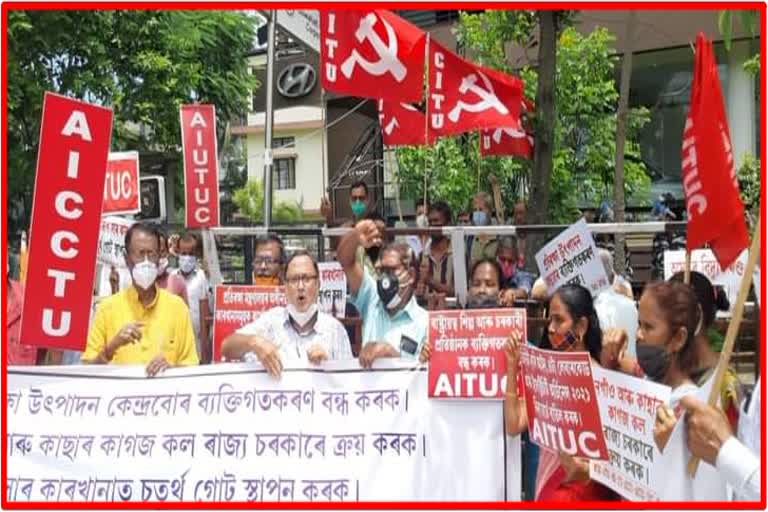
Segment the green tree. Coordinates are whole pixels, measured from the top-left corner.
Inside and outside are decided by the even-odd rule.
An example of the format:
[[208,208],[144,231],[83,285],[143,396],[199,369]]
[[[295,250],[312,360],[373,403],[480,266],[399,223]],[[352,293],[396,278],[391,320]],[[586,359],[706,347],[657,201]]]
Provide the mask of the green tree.
[[[244,12],[204,10],[24,10],[8,9],[7,14],[8,118],[8,194],[12,199],[9,232],[27,225],[30,213],[43,93],[50,91],[112,107],[114,111],[112,150],[130,149],[175,152],[180,159],[179,104],[196,102],[215,104],[221,133],[227,121],[245,114],[255,81],[248,71],[246,56],[254,39],[254,19]],[[177,183],[182,186],[181,165],[177,165]]]
[[[616,112],[619,94],[616,87],[614,71],[618,58],[611,47],[614,38],[606,29],[597,29],[586,36],[567,26],[560,34],[557,44],[555,103],[556,109],[552,171],[549,181],[549,203],[545,210],[531,198],[529,211],[541,212],[543,222],[568,223],[577,219],[577,208],[581,202],[598,206],[600,200],[612,198],[616,140]],[[534,170],[533,162],[513,157],[482,158],[478,169],[477,134],[442,138],[431,148],[406,147],[397,150],[402,197],[422,198],[425,166],[429,169],[428,194],[430,198],[446,200],[456,207],[466,207],[476,189],[489,191],[487,175],[494,173],[499,179],[507,208],[519,197],[528,197]],[[511,44],[530,45],[525,35],[536,25],[535,14],[527,11],[490,10],[480,14],[462,14],[457,32],[459,40],[475,61],[508,72],[513,71],[505,50]],[[629,110],[625,150],[624,187],[627,198],[635,203],[647,200],[651,180],[640,157],[638,133],[650,118],[646,108]],[[538,84],[538,73],[533,65],[524,62],[518,73],[525,83],[525,96],[533,100]],[[523,28],[517,29],[508,23],[520,23]]]
[[[259,180],[251,179],[242,187],[236,190],[233,195],[233,202],[241,214],[248,218],[252,223],[259,224],[263,223],[263,217],[264,209],[263,204],[265,195],[262,182]],[[294,202],[273,202],[272,219],[274,223],[290,224],[302,220],[302,211],[298,204]]]

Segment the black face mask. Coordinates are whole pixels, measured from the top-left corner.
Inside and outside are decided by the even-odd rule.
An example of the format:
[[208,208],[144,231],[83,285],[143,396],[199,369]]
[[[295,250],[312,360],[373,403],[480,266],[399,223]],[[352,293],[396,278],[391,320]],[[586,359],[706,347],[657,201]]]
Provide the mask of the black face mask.
[[372,262],[374,262],[378,261],[379,256],[381,248],[380,246],[373,246],[367,249],[366,248],[366,253]]
[[658,383],[663,381],[671,364],[670,355],[663,346],[652,345],[641,343],[637,343],[636,350],[638,363],[647,377],[653,381]]
[[480,294],[473,294],[468,296],[467,301],[466,309],[475,309],[498,308],[498,300],[497,296],[482,293]]
[[392,271],[383,271],[377,281],[377,292],[380,299],[387,309],[394,309],[399,305],[400,301],[396,301],[400,287],[398,278]]

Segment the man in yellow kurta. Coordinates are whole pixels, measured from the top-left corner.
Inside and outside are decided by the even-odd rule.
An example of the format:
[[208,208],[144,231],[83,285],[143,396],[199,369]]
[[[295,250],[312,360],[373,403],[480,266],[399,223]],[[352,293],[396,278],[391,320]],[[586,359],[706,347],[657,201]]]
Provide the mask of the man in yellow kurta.
[[157,228],[148,223],[136,223],[125,234],[125,258],[133,280],[133,285],[103,300],[99,305],[89,331],[86,349],[82,356],[83,362],[93,364],[146,364],[146,374],[151,377],[171,366],[195,365],[199,363],[189,310],[181,299],[156,286],[158,267],[160,237]]

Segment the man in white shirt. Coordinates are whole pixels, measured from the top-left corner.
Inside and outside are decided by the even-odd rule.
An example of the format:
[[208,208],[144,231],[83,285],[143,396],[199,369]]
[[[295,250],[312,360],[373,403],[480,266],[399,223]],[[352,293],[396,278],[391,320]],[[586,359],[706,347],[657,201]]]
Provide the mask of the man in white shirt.
[[[179,268],[173,272],[182,277],[186,284],[188,304],[198,352],[202,363],[208,363],[211,359],[211,347],[207,340],[201,340],[201,323],[204,316],[208,315],[210,308],[208,301],[209,283],[204,272],[198,265],[200,255],[201,243],[195,233],[187,232],[179,239],[177,252]],[[204,300],[203,310],[201,310],[201,300]]]
[[741,414],[751,423],[748,429],[743,426],[741,416],[739,423],[739,436],[743,430],[749,430],[749,435],[742,442],[733,436],[728,420],[721,410],[703,403],[691,395],[684,397],[680,402],[686,409],[685,417],[688,449],[693,454],[716,468],[725,480],[733,489],[737,500],[760,500],[761,467],[759,455],[761,386],[758,378],[748,409]]
[[[605,331],[612,328],[624,330],[627,334],[626,356],[635,357],[636,353],[636,335],[638,327],[638,311],[634,301],[623,294],[618,292],[615,287],[611,286],[599,293],[595,299],[594,306],[597,313],[601,329]],[[604,249],[598,249],[598,253],[601,259],[609,282],[613,284],[615,277],[612,254]]]
[[298,251],[288,259],[285,269],[285,294],[287,305],[273,308],[263,314],[256,320],[239,329],[223,341],[222,352],[227,361],[247,359],[247,354],[254,354],[271,375],[278,377],[283,369],[283,361],[303,361],[318,364],[325,360],[353,359],[351,345],[345,328],[337,319],[318,310],[317,303],[319,288],[319,269],[314,259],[307,251]]

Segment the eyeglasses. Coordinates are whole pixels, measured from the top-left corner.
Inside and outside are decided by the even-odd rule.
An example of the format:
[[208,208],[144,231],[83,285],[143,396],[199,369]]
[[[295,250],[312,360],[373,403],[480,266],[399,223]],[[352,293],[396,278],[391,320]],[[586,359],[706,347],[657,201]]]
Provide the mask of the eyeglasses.
[[278,260],[270,257],[255,257],[253,261],[253,265],[258,266],[262,264],[264,264],[269,266],[278,264],[279,262]]
[[309,285],[315,282],[318,277],[317,275],[299,275],[297,276],[286,277],[286,283],[293,287],[299,286],[302,282],[306,285]]

